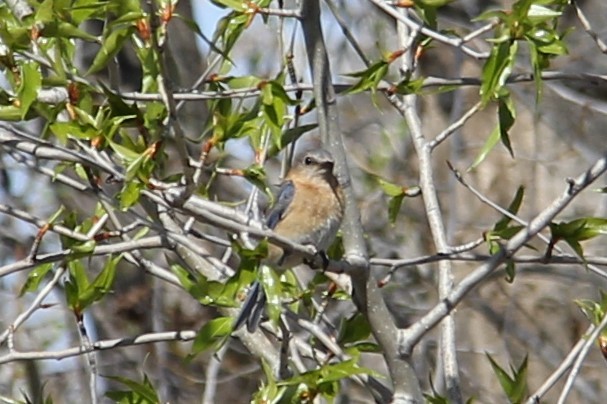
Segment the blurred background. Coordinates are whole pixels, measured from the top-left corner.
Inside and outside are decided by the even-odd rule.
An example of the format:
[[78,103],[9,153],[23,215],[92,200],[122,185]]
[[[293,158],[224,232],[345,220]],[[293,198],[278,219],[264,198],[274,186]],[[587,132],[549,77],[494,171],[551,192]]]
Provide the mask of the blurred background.
[[[537,389],[583,335],[589,324],[573,300],[598,298],[598,290],[607,287],[607,280],[586,270],[583,265],[536,265],[518,265],[515,283],[507,283],[503,269],[468,296],[455,312],[459,360],[465,397],[488,403],[506,401],[485,354],[489,353],[500,365],[518,364],[529,355],[529,391]],[[567,178],[577,176],[606,151],[607,103],[605,82],[584,80],[544,81],[543,96],[538,102],[534,82],[510,84],[517,112],[516,124],[510,132],[514,158],[499,144],[479,167],[464,174],[467,182],[498,205],[506,208],[521,185],[526,189],[519,216],[528,221],[565,190]],[[409,188],[418,184],[417,158],[402,116],[379,94],[339,95],[340,123],[368,245],[374,258],[412,258],[435,253],[421,198],[406,198],[394,224],[388,218],[388,198],[378,185],[377,177]],[[148,276],[128,264],[121,264],[113,295],[98,304],[84,317],[92,339],[109,339],[158,330],[196,329],[218,314],[181,291]],[[491,105],[471,118],[464,127],[435,150],[433,163],[450,245],[455,246],[477,240],[502,217],[456,181],[446,162],[464,172],[474,161],[497,122],[495,108]],[[159,383],[168,402],[200,402],[211,351],[187,363],[183,358],[191,351],[188,342],[131,347],[97,354],[99,373],[137,378],[143,370]],[[322,17],[334,83],[354,84],[348,74],[366,68],[344,36],[337,19],[342,19],[370,61],[378,61],[384,52],[399,50],[393,21],[367,1],[359,0],[323,2]],[[299,81],[311,83],[301,29],[296,19],[256,18],[232,50],[233,67],[221,75],[275,78],[282,70],[287,52],[293,41],[293,61]],[[57,362],[13,363],[0,366],[0,395],[13,398],[42,384],[56,402],[78,402],[88,387],[80,357]],[[48,218],[61,204],[82,209],[88,202],[73,192],[60,188],[3,155],[3,202]],[[435,263],[398,269],[383,290],[390,308],[401,327],[412,323],[436,304]],[[185,24],[174,18],[169,25],[169,45],[174,63],[175,89],[187,90],[206,72],[215,71],[217,54]],[[20,350],[53,350],[78,345],[73,318],[65,307],[61,293],[51,294],[50,307],[19,329]],[[464,86],[442,93],[428,87],[418,99],[424,134],[431,139],[479,101],[479,86]],[[581,26],[571,6],[561,19],[569,54],[555,59],[550,71],[605,74],[607,59]],[[224,358],[218,381],[216,397],[229,402],[246,402],[258,388],[262,369],[235,340]],[[419,75],[445,78],[480,77],[482,62],[437,42],[420,57]],[[487,9],[510,9],[511,1],[458,0],[439,10],[439,28],[464,35],[486,23],[470,21]],[[570,402],[600,403],[607,395],[606,364],[598,349],[593,348],[580,373]],[[8,216],[0,216],[0,256],[4,265],[25,256],[37,230]],[[196,21],[205,37],[212,39],[217,26],[228,12],[209,1],[179,1],[176,12]],[[0,322],[3,330],[28,304],[28,297],[16,297],[27,274],[20,273],[0,278]],[[208,105],[205,101],[188,102],[179,115],[195,157],[209,128]],[[430,333],[415,350],[415,368],[425,389],[432,380],[440,390],[440,366],[436,366],[437,335]],[[246,168],[254,162],[254,152],[247,138],[230,141],[223,152],[214,152],[210,158],[229,168]],[[605,216],[604,195],[585,191],[560,217],[561,221],[583,216]],[[245,200],[252,187],[240,178],[222,177],[215,181],[209,198],[233,202]],[[141,67],[129,47],[118,55],[122,90],[139,91]],[[599,1],[578,1],[599,36],[607,39],[607,4]],[[77,52],[81,65],[88,67],[99,49],[87,42]],[[272,186],[280,180],[280,154],[266,163]],[[456,278],[461,279],[479,264],[472,262],[453,262]],[[311,130],[297,144],[300,151],[319,144],[318,134]],[[603,240],[583,244],[586,255],[604,255]],[[362,363],[384,372],[381,356],[368,354]],[[546,245],[537,239],[521,255],[536,255],[546,250]],[[491,32],[469,45],[486,52]],[[530,64],[523,55],[513,73],[530,73]],[[333,313],[353,313],[352,304],[334,304]],[[46,236],[43,250],[57,250],[58,240]],[[350,394],[340,402],[365,402],[369,397]],[[315,111],[302,116],[301,124],[315,123]],[[379,280],[386,276],[388,268],[372,268]],[[165,265],[170,258],[160,254],[151,258]],[[544,401],[555,402],[561,384]],[[103,378],[99,390],[112,388],[112,382]],[[89,25],[86,32],[100,33],[102,26]],[[285,9],[297,9],[297,2],[284,1]],[[221,248],[206,246],[220,257]],[[204,232],[226,235],[204,226]],[[304,105],[312,96],[304,91]],[[475,252],[488,253],[483,244]],[[35,122],[27,127],[35,132]],[[98,80],[107,79],[101,71]]]

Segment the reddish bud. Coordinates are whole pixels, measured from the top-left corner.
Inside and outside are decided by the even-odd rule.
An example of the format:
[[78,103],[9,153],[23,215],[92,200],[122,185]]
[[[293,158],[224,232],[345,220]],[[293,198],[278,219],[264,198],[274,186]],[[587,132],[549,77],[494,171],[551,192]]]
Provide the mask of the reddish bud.
[[150,25],[147,19],[146,18],[142,18],[136,21],[136,27],[139,37],[146,42],[151,38],[151,32]]
[[410,8],[415,6],[415,2],[412,0],[397,0],[394,5],[395,7],[406,8]]
[[393,52],[388,55],[387,62],[390,63],[397,59],[405,53],[405,50],[401,49]]

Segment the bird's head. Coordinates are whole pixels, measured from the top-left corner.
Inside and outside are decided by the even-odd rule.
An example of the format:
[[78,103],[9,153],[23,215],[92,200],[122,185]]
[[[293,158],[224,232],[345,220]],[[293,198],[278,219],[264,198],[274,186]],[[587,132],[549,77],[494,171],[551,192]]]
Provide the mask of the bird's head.
[[334,176],[333,172],[334,162],[332,155],[327,151],[323,149],[317,149],[306,152],[303,156],[299,164],[299,169],[311,176],[321,176],[325,178],[332,177]]

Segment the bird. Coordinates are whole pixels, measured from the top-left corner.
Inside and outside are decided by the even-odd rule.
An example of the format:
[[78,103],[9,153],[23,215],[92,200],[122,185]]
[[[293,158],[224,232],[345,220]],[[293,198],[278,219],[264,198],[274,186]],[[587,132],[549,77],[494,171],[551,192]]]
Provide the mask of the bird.
[[[275,204],[266,216],[266,226],[277,234],[299,244],[314,246],[317,252],[326,260],[324,252],[334,240],[342,222],[345,200],[343,190],[334,171],[334,160],[331,154],[323,148],[307,151],[296,165],[289,171],[280,185]],[[233,329],[237,330],[246,323],[248,332],[254,332],[258,327],[266,301],[265,291],[257,280],[250,288],[239,314],[234,323]],[[304,262],[302,255],[269,243],[267,256],[261,262],[279,270],[290,268]]]

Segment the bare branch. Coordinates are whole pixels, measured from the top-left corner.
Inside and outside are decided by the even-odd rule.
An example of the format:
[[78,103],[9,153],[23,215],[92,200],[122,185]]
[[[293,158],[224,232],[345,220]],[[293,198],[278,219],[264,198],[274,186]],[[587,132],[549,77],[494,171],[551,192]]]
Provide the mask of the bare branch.
[[309,63],[313,79],[313,91],[316,102],[320,134],[323,142],[331,151],[336,162],[335,170],[346,195],[345,217],[342,226],[346,259],[356,269],[351,274],[353,285],[353,297],[357,306],[368,320],[375,337],[383,349],[383,354],[389,369],[392,380],[394,403],[417,401],[422,400],[419,384],[408,359],[398,357],[396,341],[397,330],[380,290],[369,272],[368,257],[360,222],[360,212],[356,204],[354,194],[350,184],[350,176],[338,120],[335,91],[330,81],[331,73],[320,20],[320,8],[318,0],[307,0],[302,3],[301,18]]
[[[472,186],[466,182],[462,174],[451,166],[452,165],[448,162],[449,167],[454,174],[459,183],[461,184],[473,193],[481,201],[507,217],[524,226],[528,226],[528,222],[495,203],[481,193]],[[604,277],[605,273],[591,264],[586,267],[591,271]],[[552,245],[551,240],[547,237],[540,233],[536,235],[546,244],[550,246]],[[554,246],[554,249],[560,253],[564,252],[559,246]],[[579,259],[583,261],[583,256]]]
[[480,110],[482,106],[482,102],[477,102],[474,106],[469,109],[461,118],[454,122],[448,127],[440,133],[432,140],[428,142],[428,146],[431,151],[443,142],[450,136],[454,133],[458,131],[470,118]]
[[13,13],[19,20],[23,20],[24,18],[29,16],[33,14],[34,10],[30,7],[27,1],[21,0],[6,0],[7,4]]
[[[179,196],[180,203],[186,199],[194,192],[196,185],[193,180],[194,170],[189,164],[189,156],[186,143],[186,137],[183,129],[178,120],[176,100],[173,96],[173,82],[168,71],[169,61],[169,51],[166,49],[168,45],[166,38],[161,39],[160,20],[155,2],[151,0],[147,0],[151,16],[151,25],[152,33],[151,37],[154,47],[160,58],[158,83],[159,91],[168,113],[167,121],[165,123],[167,129],[167,133],[172,133],[175,142],[178,155],[181,162],[181,166],[185,183],[183,190],[183,194]],[[168,3],[163,7],[171,7]],[[168,36],[168,31],[163,34]]]
[[565,404],[568,395],[572,388],[576,378],[578,375],[582,364],[591,347],[592,347],[602,331],[607,327],[607,315],[604,315],[601,321],[592,331],[586,340],[577,354],[575,361],[572,363],[571,370],[558,400],[557,404]]
[[[177,92],[173,94],[174,98],[182,102],[231,98],[236,99],[255,98],[260,96],[262,90],[257,87],[248,87],[229,90],[213,91]],[[607,76],[589,73],[578,73],[554,71],[542,71],[541,78],[545,81],[581,81],[592,84],[607,82]],[[428,76],[423,81],[421,88],[432,88],[444,86],[478,86],[482,85],[482,80],[476,77],[451,78]],[[154,93],[123,92],[116,95],[128,100],[143,101],[162,101],[162,94]],[[510,75],[505,82],[511,84],[533,82],[535,76],[531,73],[517,73]],[[313,84],[308,83],[289,84],[283,87],[286,92],[313,91]],[[337,94],[343,93],[351,88],[352,84],[332,83],[331,85]],[[393,93],[394,87],[392,83],[382,82],[377,86],[377,91]]]
[[[435,246],[439,254],[448,253],[449,249],[442,215],[434,182],[434,176],[431,157],[431,147],[422,134],[421,124],[417,108],[417,96],[413,94],[403,96],[402,105],[403,109],[399,109],[406,121],[418,156],[420,169],[420,184],[427,217]],[[457,361],[455,335],[455,324],[452,316],[447,316],[442,319],[439,350],[439,358],[441,362],[449,400],[458,403],[463,402],[459,377],[459,369]],[[454,281],[450,260],[439,261],[438,285],[439,299],[445,299],[452,291]],[[397,19],[397,24],[401,45],[411,40],[416,33],[410,31],[410,26],[402,23],[408,20],[406,10],[399,14],[405,17]],[[400,70],[413,73],[415,48],[408,47],[406,53],[407,57],[402,59],[404,65]],[[393,104],[398,107],[402,104]]]
[[468,292],[480,284],[483,280],[551,222],[578,194],[592,183],[607,170],[607,155],[599,160],[584,173],[569,182],[567,188],[560,197],[556,199],[533,219],[527,226],[510,239],[500,251],[456,285],[451,293],[418,321],[407,329],[401,331],[400,342],[403,355],[409,354],[420,338],[436,325],[455,308]]
[[572,0],[572,4],[576,11],[577,16],[580,22],[584,28],[586,32],[595,42],[598,47],[602,53],[607,53],[607,44],[601,39],[593,28],[580,7],[577,0]]
[[414,21],[406,15],[402,14],[396,9],[390,6],[384,0],[368,0],[373,4],[396,20],[406,25],[409,29],[420,32],[425,35],[438,41],[462,50],[466,54],[476,59],[485,59],[490,55],[485,52],[478,52],[463,44],[466,42],[461,38],[456,38],[447,36],[434,31]]
[[0,336],[0,346],[4,343],[10,334],[14,333],[33,313],[42,307],[42,303],[44,300],[57,284],[61,278],[65,271],[65,267],[61,266],[56,270],[52,279],[40,291],[27,309],[18,316]]
[[134,337],[126,337],[117,339],[105,340],[95,342],[88,347],[79,346],[57,351],[51,351],[11,352],[0,357],[0,364],[18,361],[33,360],[61,360],[70,357],[79,356],[88,352],[108,350],[158,342],[171,341],[192,341],[196,336],[196,331],[186,330],[178,331],[142,334]]

